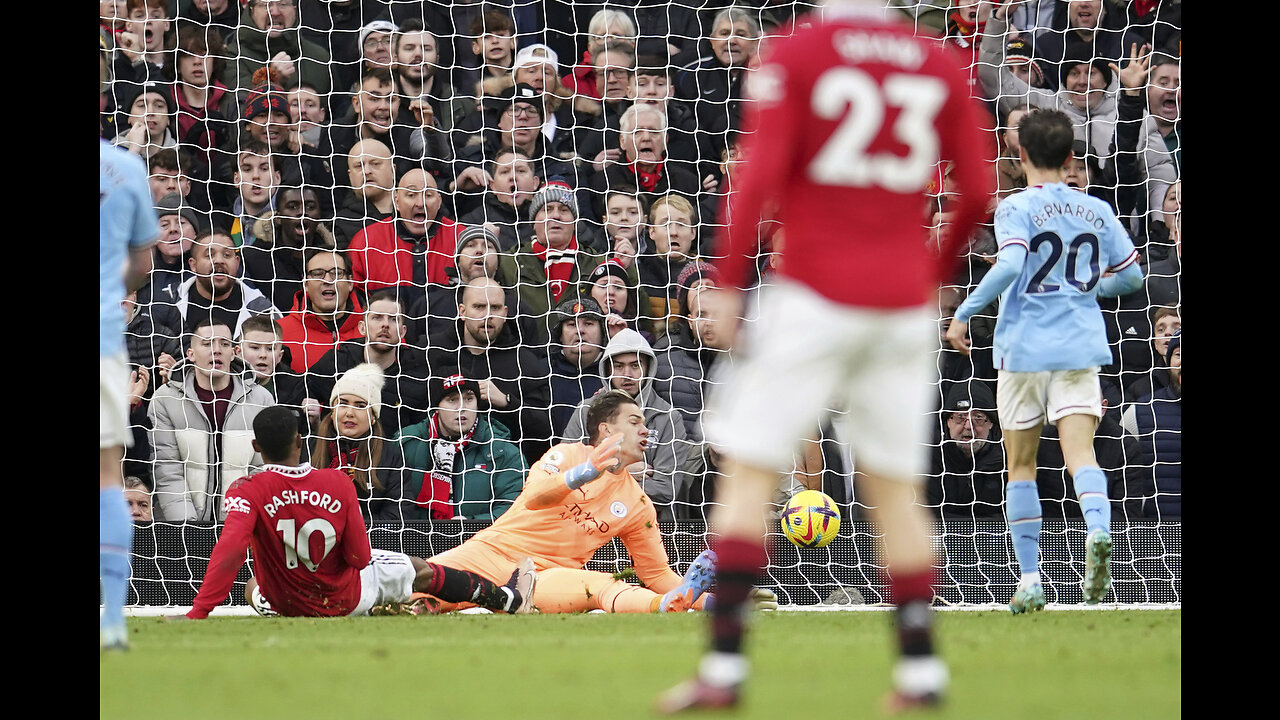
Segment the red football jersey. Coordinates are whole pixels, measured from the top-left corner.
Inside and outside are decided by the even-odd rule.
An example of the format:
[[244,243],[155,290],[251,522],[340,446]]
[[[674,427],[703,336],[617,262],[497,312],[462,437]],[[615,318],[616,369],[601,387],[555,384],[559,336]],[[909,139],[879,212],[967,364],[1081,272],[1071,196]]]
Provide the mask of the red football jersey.
[[[762,219],[778,219],[784,232],[780,275],[791,278],[840,303],[886,309],[924,304],[953,265],[961,243],[979,222],[992,189],[992,167],[960,57],[934,39],[914,37],[911,25],[883,18],[880,8],[827,7],[825,21],[796,27],[792,36],[776,40],[768,57],[746,82],[752,100],[744,114],[744,159],[726,210],[728,221],[719,244],[729,255],[718,263],[728,283],[744,288],[753,256],[757,253]],[[951,229],[940,255],[927,249],[924,222],[927,186],[937,177],[939,160],[952,161],[952,176],[961,195]]]
[[285,616],[337,616],[350,614],[358,605],[361,592],[359,573],[371,560],[371,548],[353,484],[348,476],[339,470],[313,469],[306,463],[297,467],[267,465],[263,472],[239,479],[229,488],[224,500],[225,525],[211,555],[209,565],[189,617],[202,618],[226,599],[248,548],[252,547],[255,575],[263,593],[276,611]]

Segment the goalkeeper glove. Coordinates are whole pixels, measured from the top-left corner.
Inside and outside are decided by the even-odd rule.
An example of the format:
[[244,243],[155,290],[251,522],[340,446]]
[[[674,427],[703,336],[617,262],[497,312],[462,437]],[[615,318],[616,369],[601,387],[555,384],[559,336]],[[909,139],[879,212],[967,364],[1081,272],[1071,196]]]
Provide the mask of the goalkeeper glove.
[[598,478],[603,472],[616,470],[619,466],[621,461],[617,457],[621,447],[624,437],[623,433],[616,433],[601,441],[590,453],[588,460],[568,470],[565,474],[565,484],[572,489],[576,489]]
[[[777,610],[778,606],[777,597],[773,591],[766,588],[755,587],[748,596],[748,601],[751,605],[752,609],[760,611],[769,610]],[[711,611],[714,607],[716,600],[715,596],[711,593],[707,593],[704,597],[704,611]]]
[[755,610],[777,610],[778,606],[777,597],[773,591],[766,588],[761,588],[757,587],[752,590],[749,598]]

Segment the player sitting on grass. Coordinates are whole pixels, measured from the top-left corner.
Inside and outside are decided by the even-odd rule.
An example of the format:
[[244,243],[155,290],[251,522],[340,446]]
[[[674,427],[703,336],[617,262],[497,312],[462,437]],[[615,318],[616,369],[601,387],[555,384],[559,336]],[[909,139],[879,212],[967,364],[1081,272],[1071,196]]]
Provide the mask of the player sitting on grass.
[[[468,570],[488,578],[507,578],[521,557],[531,557],[539,572],[532,604],[541,613],[570,613],[598,609],[618,613],[671,612],[703,607],[714,575],[714,556],[707,550],[695,558],[683,579],[670,568],[652,503],[626,467],[643,460],[649,434],[642,410],[626,392],[614,390],[598,394],[588,408],[586,422],[590,442],[556,444],[533,465],[523,490],[507,513],[458,547],[430,559],[434,562]],[[583,569],[596,550],[616,537],[622,538],[643,588],[615,578],[612,574]],[[441,603],[438,611],[456,609]]]
[[1062,112],[1040,109],[1025,115],[1019,123],[1020,154],[1029,188],[1000,202],[994,218],[999,249],[998,261],[956,312],[946,337],[961,354],[970,354],[966,333],[970,317],[1000,295],[1001,300],[994,338],[994,363],[999,368],[996,405],[1002,422],[1009,468],[1006,513],[1022,577],[1009,606],[1014,614],[1044,609],[1045,598],[1038,570],[1039,537],[1042,523],[1036,476],[1036,456],[1043,422],[1056,423],[1066,465],[1071,473],[1088,531],[1083,595],[1086,603],[1099,603],[1110,589],[1110,509],[1106,478],[1094,455],[1094,434],[1103,412],[1099,367],[1110,363],[1112,357],[1097,296],[1116,297],[1142,288],[1142,274],[1133,243],[1109,205],[1063,184],[1064,165],[1072,159],[1073,135],[1071,121]]
[[254,448],[266,462],[263,471],[236,481],[228,490],[224,502],[225,525],[211,555],[207,572],[187,618],[201,619],[225,599],[244,560],[246,548],[252,548],[256,578],[246,583],[245,598],[259,613],[292,616],[325,617],[368,614],[376,605],[412,610],[426,607],[411,596],[418,592],[503,612],[527,612],[535,577],[529,559],[512,563],[507,584],[502,586],[466,571],[457,570],[395,552],[372,550],[351,479],[339,470],[316,469],[301,461],[302,442],[295,413],[282,405],[263,409],[254,420]]

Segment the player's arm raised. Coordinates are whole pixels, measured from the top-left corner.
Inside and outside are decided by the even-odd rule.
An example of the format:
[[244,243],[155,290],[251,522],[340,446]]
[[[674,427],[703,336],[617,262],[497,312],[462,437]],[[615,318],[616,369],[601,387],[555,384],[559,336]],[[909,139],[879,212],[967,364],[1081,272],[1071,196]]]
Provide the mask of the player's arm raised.
[[235,484],[229,489],[223,504],[226,522],[213,550],[199,591],[193,603],[193,607],[185,616],[191,619],[206,619],[211,610],[226,599],[232,587],[237,573],[244,562],[255,522],[256,516],[247,499],[236,492]]
[[531,470],[525,492],[529,494],[528,508],[533,509],[543,509],[561,504],[573,491],[598,478],[603,472],[616,470],[619,462],[618,456],[623,438],[622,433],[617,433],[600,441],[591,451],[587,460],[564,471],[554,463],[553,453],[559,452],[554,448],[542,457]]

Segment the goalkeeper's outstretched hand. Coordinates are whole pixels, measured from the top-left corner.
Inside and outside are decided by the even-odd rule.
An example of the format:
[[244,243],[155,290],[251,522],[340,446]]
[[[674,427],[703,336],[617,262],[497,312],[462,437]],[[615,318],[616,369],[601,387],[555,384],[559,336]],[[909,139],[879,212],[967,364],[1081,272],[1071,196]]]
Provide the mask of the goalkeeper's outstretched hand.
[[[769,611],[778,609],[777,595],[772,591],[766,588],[754,587],[748,596],[747,601],[750,605],[751,609],[759,611]],[[713,593],[705,593],[703,610],[709,611],[714,608],[716,599]]]
[[622,460],[618,457],[624,437],[623,433],[615,433],[600,441],[592,450],[587,461],[575,466],[565,473],[565,482],[567,486],[575,490],[596,479],[605,471],[616,471]]
[[766,588],[755,587],[750,594],[749,599],[754,610],[777,610],[778,606],[777,597],[773,591]]

